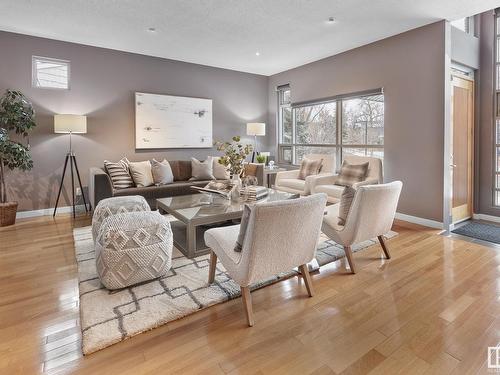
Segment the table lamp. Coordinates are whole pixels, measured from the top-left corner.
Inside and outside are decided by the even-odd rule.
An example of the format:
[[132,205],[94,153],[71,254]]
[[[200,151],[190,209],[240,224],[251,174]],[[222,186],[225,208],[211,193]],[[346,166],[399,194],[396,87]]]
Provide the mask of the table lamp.
[[57,208],[63,185],[68,162],[70,163],[72,195],[72,199],[73,217],[76,217],[75,208],[74,170],[76,173],[82,196],[86,212],[88,212],[87,206],[83,189],[79,172],[77,165],[76,156],[72,148],[72,134],[85,134],[87,131],[87,120],[86,116],[69,114],[59,114],[54,116],[54,133],[69,134],[69,150],[66,155],[59,189],[53,215],[54,217],[56,214]]
[[253,163],[255,159],[255,155],[257,154],[257,136],[265,136],[266,132],[265,131],[265,123],[247,123],[247,135],[254,136],[254,149],[252,155],[252,161]]

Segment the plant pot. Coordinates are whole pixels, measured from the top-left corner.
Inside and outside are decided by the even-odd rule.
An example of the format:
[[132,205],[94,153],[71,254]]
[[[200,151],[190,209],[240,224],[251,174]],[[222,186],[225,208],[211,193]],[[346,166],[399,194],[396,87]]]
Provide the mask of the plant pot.
[[8,202],[6,203],[0,203],[0,227],[8,226],[11,225],[15,224],[18,202]]

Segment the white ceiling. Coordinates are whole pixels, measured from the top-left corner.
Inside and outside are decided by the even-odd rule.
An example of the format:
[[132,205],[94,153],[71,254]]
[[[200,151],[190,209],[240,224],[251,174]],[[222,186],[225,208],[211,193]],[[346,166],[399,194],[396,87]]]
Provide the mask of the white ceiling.
[[[13,32],[149,55],[260,74],[269,75],[289,69],[421,26],[443,19],[453,20],[485,11],[500,6],[500,0],[0,0],[0,29]],[[331,15],[337,21],[332,24],[326,22]],[[156,33],[147,32],[150,27],[156,28]]]

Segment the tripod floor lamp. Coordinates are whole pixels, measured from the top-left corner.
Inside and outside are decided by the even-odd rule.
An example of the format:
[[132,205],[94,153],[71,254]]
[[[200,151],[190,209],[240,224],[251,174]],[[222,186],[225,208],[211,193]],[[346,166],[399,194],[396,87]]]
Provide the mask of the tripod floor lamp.
[[76,217],[75,206],[75,188],[74,173],[76,173],[86,212],[88,212],[88,210],[79,172],[77,165],[76,156],[72,148],[72,134],[85,134],[87,131],[87,121],[86,116],[65,114],[54,115],[54,133],[60,133],[69,134],[69,151],[66,155],[60,184],[56,202],[53,214],[55,217],[63,185],[68,163],[70,164],[72,197],[72,209],[73,217]]
[[257,151],[257,136],[265,136],[266,132],[265,131],[265,123],[247,123],[247,135],[254,136],[254,149],[252,155],[252,164],[255,160],[255,155],[258,154]]

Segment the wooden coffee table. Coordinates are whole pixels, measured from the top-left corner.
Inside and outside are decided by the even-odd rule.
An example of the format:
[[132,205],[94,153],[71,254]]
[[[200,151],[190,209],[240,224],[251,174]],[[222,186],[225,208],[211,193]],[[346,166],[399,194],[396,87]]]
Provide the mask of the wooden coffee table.
[[[233,202],[217,195],[201,193],[157,199],[157,209],[162,213],[167,213],[175,217],[178,220],[171,222],[174,244],[186,257],[191,258],[208,253],[210,249],[206,245],[204,241],[204,232],[210,228],[236,224],[232,220],[237,220],[241,218],[245,202]],[[283,192],[272,189],[268,189],[270,194],[265,198],[258,201],[256,203],[276,201],[298,198],[298,194]]]

